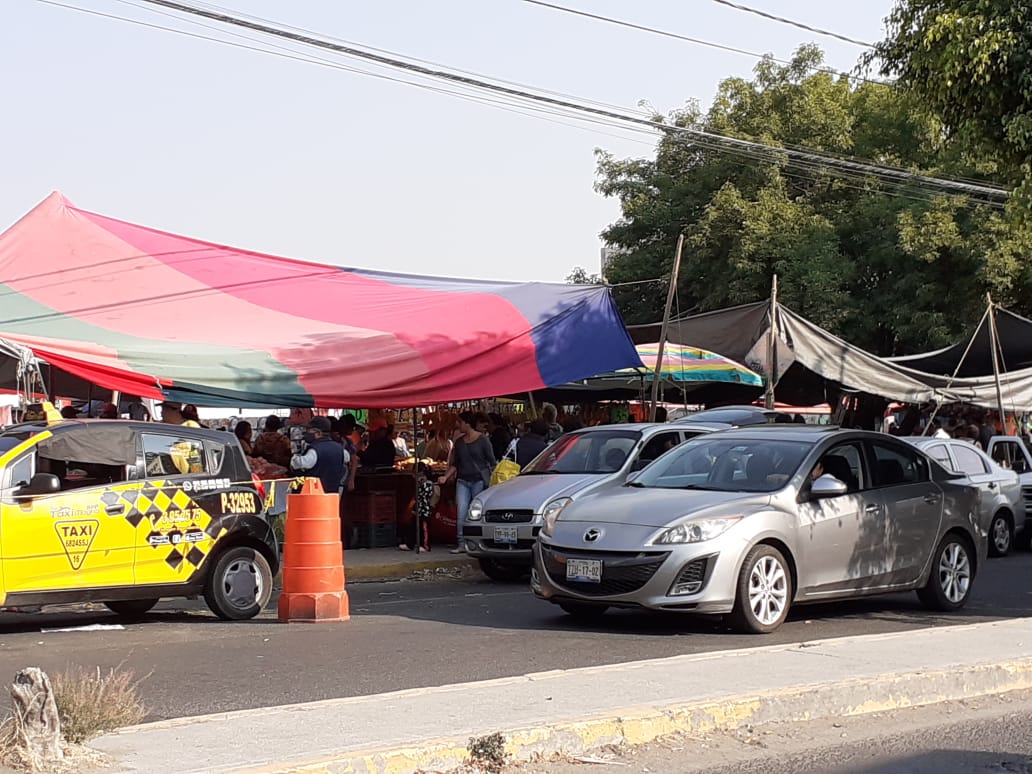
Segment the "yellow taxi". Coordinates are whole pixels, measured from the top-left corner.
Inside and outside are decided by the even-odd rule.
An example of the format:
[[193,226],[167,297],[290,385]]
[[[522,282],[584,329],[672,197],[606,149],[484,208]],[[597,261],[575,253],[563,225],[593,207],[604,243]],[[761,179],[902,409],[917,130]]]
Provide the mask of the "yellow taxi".
[[163,597],[202,596],[215,615],[228,620],[252,619],[269,601],[279,553],[275,536],[267,520],[263,488],[251,473],[237,439],[231,433],[155,423],[114,420],[71,420],[53,424],[23,424],[0,431],[0,608],[100,601],[117,614],[141,617]]

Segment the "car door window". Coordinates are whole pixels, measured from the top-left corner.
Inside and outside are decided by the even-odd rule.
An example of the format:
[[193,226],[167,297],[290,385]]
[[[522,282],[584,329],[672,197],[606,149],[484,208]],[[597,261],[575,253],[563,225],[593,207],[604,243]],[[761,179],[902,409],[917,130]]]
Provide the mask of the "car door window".
[[55,475],[60,481],[62,491],[69,491],[113,484],[128,480],[127,466],[74,460],[57,459],[39,455],[39,472]]
[[927,448],[927,454],[939,463],[947,470],[957,472],[956,467],[945,444],[937,444]]
[[958,470],[968,476],[978,475],[982,475],[989,472],[988,468],[983,459],[973,447],[969,448],[958,444],[953,447],[953,454],[956,460]]
[[917,450],[877,443],[872,443],[874,463],[873,477],[875,486],[880,487],[896,486],[906,484],[928,481],[930,477],[929,469],[924,457]]
[[1019,474],[1027,472],[1029,470],[1026,458],[1023,450],[1017,441],[1008,441],[999,441],[993,445],[991,454],[994,461],[1005,468],[1010,469]]
[[656,435],[647,441],[634,464],[634,470],[640,470],[666,452],[679,444],[681,440],[681,434],[678,432],[663,432]]
[[[822,470],[822,475],[830,475],[847,485],[847,493],[854,493],[866,488],[864,471],[862,461],[862,449],[858,443],[848,443],[833,447],[823,454],[818,464]],[[813,478],[813,470],[810,477]]]
[[222,472],[223,465],[226,459],[226,447],[222,444],[208,441],[207,444],[210,460],[210,471],[213,475],[217,475]]
[[188,475],[208,472],[208,460],[202,441],[168,435],[146,434],[142,437],[147,477],[154,477]]
[[9,465],[4,478],[0,483],[4,490],[11,491],[17,487],[30,481],[35,472],[35,453],[29,453],[24,455]]

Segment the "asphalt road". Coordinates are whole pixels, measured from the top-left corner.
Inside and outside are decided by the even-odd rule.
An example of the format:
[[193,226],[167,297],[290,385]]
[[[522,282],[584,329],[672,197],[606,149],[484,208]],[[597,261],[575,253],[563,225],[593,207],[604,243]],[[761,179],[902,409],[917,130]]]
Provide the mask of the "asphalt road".
[[276,622],[274,610],[251,622],[225,623],[208,614],[200,601],[166,601],[142,622],[111,630],[52,632],[47,628],[118,625],[118,619],[105,612],[46,611],[37,615],[0,615],[0,678],[30,665],[55,673],[72,666],[129,668],[143,678],[140,689],[152,720],[510,676],[534,672],[711,651],[992,620],[1032,614],[1032,553],[990,561],[979,575],[969,607],[954,615],[925,612],[912,592],[851,602],[797,608],[783,627],[771,636],[748,636],[729,633],[719,619],[616,611],[597,624],[576,624],[555,607],[534,598],[524,585],[498,585],[485,580],[410,581],[350,585],[352,620],[341,624],[287,625]]
[[[641,747],[599,751],[594,757],[621,766],[620,771],[674,774],[769,774],[776,771],[797,774],[1020,774],[1032,773],[1032,692],[1020,692],[877,714],[807,722],[771,724],[700,736],[676,735]],[[506,774],[584,774],[592,769],[581,762],[569,760],[509,767]],[[605,766],[597,766],[598,771],[610,770]]]

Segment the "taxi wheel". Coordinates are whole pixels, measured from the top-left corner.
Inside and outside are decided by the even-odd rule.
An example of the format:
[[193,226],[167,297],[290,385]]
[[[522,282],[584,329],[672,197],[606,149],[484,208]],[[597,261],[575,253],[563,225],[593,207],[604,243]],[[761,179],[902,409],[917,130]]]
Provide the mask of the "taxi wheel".
[[137,600],[125,600],[104,602],[105,606],[114,613],[121,617],[131,619],[141,618],[155,606],[159,600],[157,599],[139,599]]
[[268,602],[272,592],[272,574],[268,561],[258,550],[244,546],[238,546],[226,550],[217,557],[208,579],[204,594],[207,605],[218,616],[226,620],[246,620],[257,616]]

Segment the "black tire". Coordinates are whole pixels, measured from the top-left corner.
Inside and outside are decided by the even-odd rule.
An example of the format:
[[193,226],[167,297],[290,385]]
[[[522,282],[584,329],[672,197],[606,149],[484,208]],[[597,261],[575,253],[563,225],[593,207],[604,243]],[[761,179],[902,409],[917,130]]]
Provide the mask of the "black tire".
[[782,553],[772,546],[761,543],[750,550],[743,563],[739,575],[734,606],[730,619],[732,626],[743,633],[760,634],[770,633],[779,628],[787,617],[793,596],[792,578],[789,565]]
[[211,611],[224,620],[248,620],[258,615],[268,602],[272,592],[272,575],[269,563],[259,550],[245,546],[237,546],[226,550],[217,556],[207,580],[204,593],[205,600]]
[[141,618],[153,608],[158,602],[158,598],[152,599],[124,600],[104,602],[104,605],[115,614],[123,618],[130,619],[137,619]]
[[970,591],[974,576],[974,552],[970,542],[967,538],[956,533],[949,533],[942,538],[933,554],[932,565],[926,584],[917,593],[922,604],[929,609],[939,611],[953,611],[963,607],[970,595]]
[[1007,510],[1001,510],[994,515],[989,528],[989,555],[993,557],[1003,557],[1008,555],[1014,546],[1015,529],[1012,516]]
[[530,567],[519,564],[509,563],[489,558],[481,558],[478,560],[481,571],[492,580],[500,582],[514,582],[520,580],[529,573]]
[[557,604],[567,614],[578,621],[591,622],[600,620],[608,610],[608,606],[604,605],[597,605],[572,601],[562,601]]

